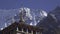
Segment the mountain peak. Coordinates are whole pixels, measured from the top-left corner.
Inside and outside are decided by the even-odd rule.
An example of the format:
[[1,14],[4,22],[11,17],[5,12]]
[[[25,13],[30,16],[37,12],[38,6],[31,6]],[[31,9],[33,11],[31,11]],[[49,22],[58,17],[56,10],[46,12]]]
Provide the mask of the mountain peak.
[[54,11],[59,10],[60,10],[60,6],[57,6],[54,10]]
[[50,12],[50,13],[57,14],[58,13],[59,15],[60,11],[60,6],[57,6],[55,9]]

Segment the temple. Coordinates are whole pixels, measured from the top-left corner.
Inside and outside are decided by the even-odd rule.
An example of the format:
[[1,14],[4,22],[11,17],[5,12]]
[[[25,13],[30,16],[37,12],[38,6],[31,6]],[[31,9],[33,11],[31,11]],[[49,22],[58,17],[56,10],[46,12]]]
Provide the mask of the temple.
[[18,23],[16,22],[12,24],[4,29],[0,31],[0,34],[42,34],[43,29],[39,27],[35,26],[30,26],[32,25],[25,24],[22,22]]

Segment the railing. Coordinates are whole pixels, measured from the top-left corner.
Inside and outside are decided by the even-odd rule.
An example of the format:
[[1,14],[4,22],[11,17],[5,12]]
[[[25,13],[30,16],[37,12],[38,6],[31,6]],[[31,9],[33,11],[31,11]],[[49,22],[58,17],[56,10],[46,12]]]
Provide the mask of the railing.
[[[26,34],[42,34],[42,32],[39,32],[35,31],[35,33],[32,29],[30,33],[27,28],[25,33],[24,29],[23,31],[23,27],[21,31],[17,30],[16,29],[17,34],[23,34],[21,33]],[[17,27],[17,29],[18,29],[18,28]]]

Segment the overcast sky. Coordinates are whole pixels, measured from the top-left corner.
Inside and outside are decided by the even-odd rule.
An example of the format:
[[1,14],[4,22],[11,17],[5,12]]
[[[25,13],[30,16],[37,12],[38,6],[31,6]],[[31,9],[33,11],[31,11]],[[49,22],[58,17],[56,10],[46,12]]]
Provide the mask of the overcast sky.
[[16,9],[22,7],[26,7],[36,9],[41,9],[42,8],[44,10],[49,11],[53,9],[57,6],[60,6],[60,0],[0,0],[0,9],[14,9],[15,8]]

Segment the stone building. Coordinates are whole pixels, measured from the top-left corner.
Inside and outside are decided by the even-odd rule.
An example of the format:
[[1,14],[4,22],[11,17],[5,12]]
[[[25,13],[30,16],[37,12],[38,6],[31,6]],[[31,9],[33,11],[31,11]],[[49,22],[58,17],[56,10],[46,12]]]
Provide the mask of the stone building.
[[23,22],[17,23],[16,22],[12,24],[4,29],[0,31],[0,34],[42,34],[43,29],[39,27],[35,26],[27,25],[29,24],[24,24]]

